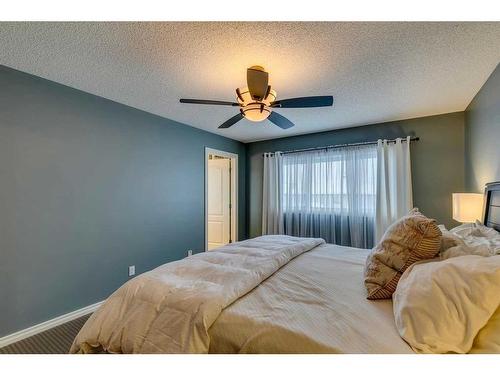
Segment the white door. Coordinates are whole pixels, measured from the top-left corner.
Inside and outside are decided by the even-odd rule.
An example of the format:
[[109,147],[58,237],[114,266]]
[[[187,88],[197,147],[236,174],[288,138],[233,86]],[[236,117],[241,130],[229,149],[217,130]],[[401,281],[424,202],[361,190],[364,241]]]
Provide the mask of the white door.
[[209,159],[207,171],[208,175],[207,190],[207,210],[208,251],[209,250],[225,245],[229,243],[231,230],[230,225],[231,220],[230,197],[231,192],[230,185],[230,159]]

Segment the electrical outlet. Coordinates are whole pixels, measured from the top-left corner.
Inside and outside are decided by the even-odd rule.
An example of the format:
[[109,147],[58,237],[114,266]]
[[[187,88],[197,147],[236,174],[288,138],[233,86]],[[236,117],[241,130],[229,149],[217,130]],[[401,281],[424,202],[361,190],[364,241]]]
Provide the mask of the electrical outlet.
[[188,250],[187,252],[187,256],[189,257],[193,255],[193,254],[192,250]]
[[132,265],[128,267],[128,275],[130,276],[134,276],[135,274],[135,265]]

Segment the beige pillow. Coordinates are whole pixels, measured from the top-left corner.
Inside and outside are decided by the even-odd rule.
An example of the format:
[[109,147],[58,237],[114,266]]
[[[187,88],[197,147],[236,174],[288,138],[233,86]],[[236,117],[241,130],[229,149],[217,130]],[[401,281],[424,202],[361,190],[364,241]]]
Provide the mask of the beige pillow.
[[469,353],[480,353],[484,354],[491,353],[500,353],[500,304],[497,309],[486,325],[479,331],[474,340],[473,345]]
[[367,259],[364,273],[368,299],[382,299],[391,298],[397,286],[399,279],[404,271],[412,264],[421,260],[434,258],[439,253],[441,242],[441,232],[434,219],[429,219],[414,209],[408,215],[403,217],[391,225],[384,234],[379,244],[375,246]]
[[485,257],[474,255],[468,255],[437,261],[433,260],[412,265],[402,276],[393,297],[393,308],[396,326],[401,336],[417,353],[437,353],[500,352],[498,317],[495,312],[500,307],[500,256]]

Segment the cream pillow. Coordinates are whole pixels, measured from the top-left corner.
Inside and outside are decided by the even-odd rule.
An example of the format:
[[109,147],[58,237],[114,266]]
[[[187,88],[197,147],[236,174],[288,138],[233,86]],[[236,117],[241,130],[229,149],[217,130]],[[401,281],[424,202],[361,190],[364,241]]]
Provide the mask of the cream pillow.
[[422,353],[466,353],[470,351],[477,352],[498,352],[500,348],[500,315],[495,314],[500,305],[500,256],[484,257],[473,255],[466,255],[445,260],[421,262],[413,265],[404,273],[393,296],[393,306],[396,326],[402,338],[416,351]]
[[481,354],[496,353],[500,353],[500,305],[496,311],[485,326],[481,329],[474,340],[473,346],[469,353]]
[[372,251],[368,257],[366,263],[364,275],[368,299],[382,299],[391,298],[397,286],[399,279],[404,271],[412,264],[420,260],[433,258],[439,253],[441,242],[441,233],[434,219],[429,219],[414,209],[408,215],[403,217],[394,223],[387,229],[380,242]]

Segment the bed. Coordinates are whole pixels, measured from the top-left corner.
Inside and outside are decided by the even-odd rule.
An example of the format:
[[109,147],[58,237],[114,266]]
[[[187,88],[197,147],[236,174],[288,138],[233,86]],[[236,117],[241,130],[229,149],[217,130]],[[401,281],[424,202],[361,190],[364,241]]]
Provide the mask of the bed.
[[486,184],[485,192],[483,220],[484,224],[489,227],[493,228],[498,231],[500,231],[500,182],[494,182]]
[[[285,236],[265,236],[233,244],[161,266],[130,281],[117,290],[86,323],[76,338],[71,349],[72,353],[349,353],[415,353],[402,336],[395,323],[395,313],[392,299],[368,301],[363,283],[363,271],[369,250],[326,244],[322,239],[310,239]],[[497,213],[500,208],[500,182],[486,186],[484,220],[489,227],[498,229]],[[498,312],[496,320],[499,328],[500,316]]]
[[366,297],[362,275],[368,250],[324,244],[294,259],[250,293],[241,298],[223,311],[210,329],[211,342],[210,353],[414,353],[399,335],[394,324],[394,318],[391,300],[368,301]]

